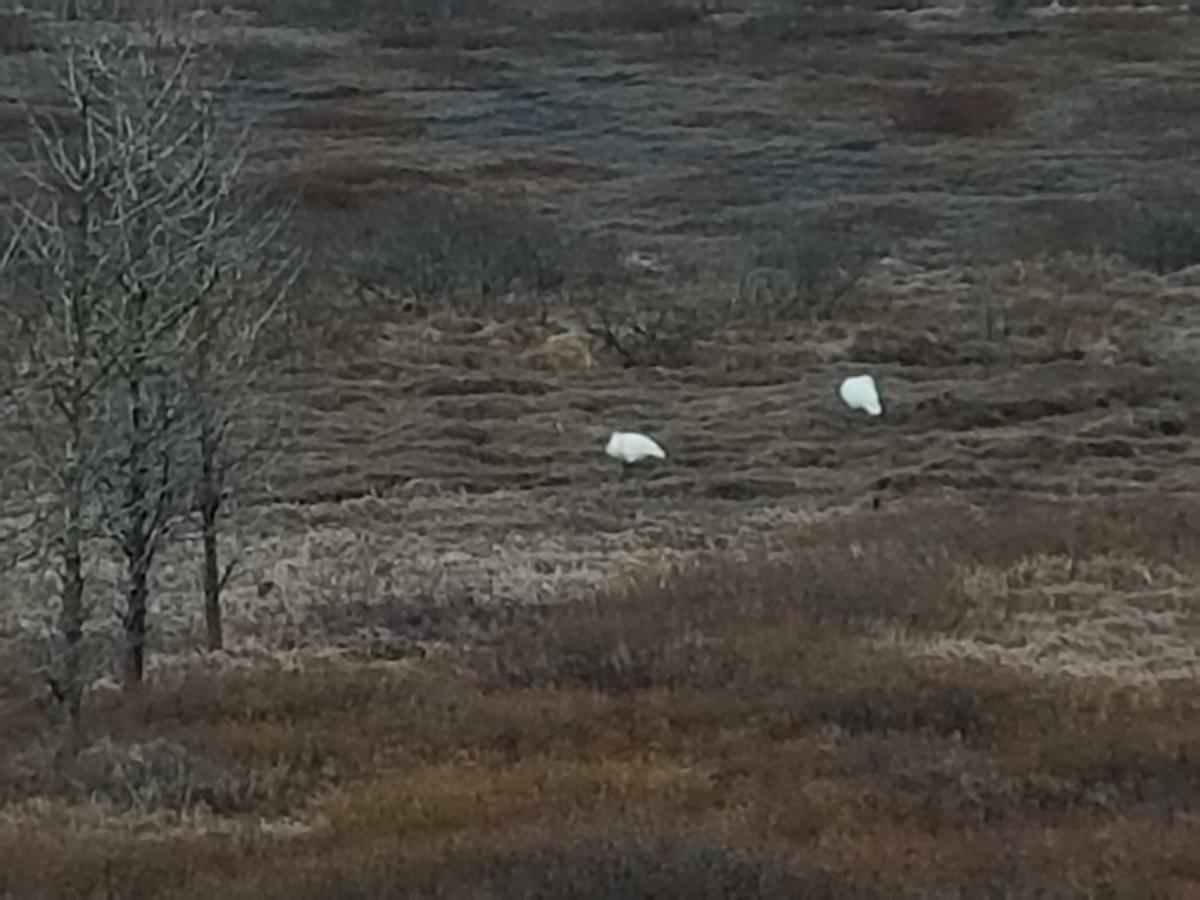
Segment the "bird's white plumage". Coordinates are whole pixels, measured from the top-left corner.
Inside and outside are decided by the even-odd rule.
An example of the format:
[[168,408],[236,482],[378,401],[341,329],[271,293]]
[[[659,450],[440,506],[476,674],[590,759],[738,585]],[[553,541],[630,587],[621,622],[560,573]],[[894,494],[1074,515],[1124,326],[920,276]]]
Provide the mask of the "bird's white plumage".
[[882,406],[874,378],[870,375],[860,375],[846,378],[842,383],[839,390],[840,397],[851,409],[864,411],[873,417],[882,414]]
[[619,459],[624,463],[631,464],[647,458],[666,459],[666,454],[662,447],[651,438],[641,433],[616,431],[611,435],[604,451],[611,457]]

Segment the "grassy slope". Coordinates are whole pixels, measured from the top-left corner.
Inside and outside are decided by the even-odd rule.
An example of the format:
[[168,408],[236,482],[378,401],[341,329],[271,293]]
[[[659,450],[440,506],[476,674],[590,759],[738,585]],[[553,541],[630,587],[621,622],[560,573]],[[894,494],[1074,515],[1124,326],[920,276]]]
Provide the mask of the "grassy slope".
[[[96,697],[86,753],[61,769],[26,659],[5,657],[0,700],[0,895],[69,897],[716,896],[1187,896],[1194,891],[1199,735],[1194,697],[1199,506],[1187,496],[972,507],[954,500],[907,501],[747,539],[737,533],[861,496],[950,485],[969,491],[1101,492],[1186,486],[1198,459],[1185,414],[1194,388],[1179,380],[1195,316],[1191,289],[1090,263],[955,269],[868,282],[837,321],[718,329],[660,378],[601,357],[595,370],[543,368],[524,357],[546,334],[498,334],[488,315],[376,324],[286,375],[279,393],[298,395],[296,444],[279,480],[297,506],[273,509],[274,538],[323,553],[316,615],[303,609],[265,655],[236,654],[222,665],[187,662],[192,633],[163,614],[164,647],[180,657],[135,703]],[[329,32],[231,31],[287,103],[269,118],[305,182],[336,204],[420,182],[474,191],[522,187],[533,200],[553,199],[700,257],[744,228],[743,205],[768,201],[803,158],[822,193],[860,192],[849,214],[889,222],[902,246],[949,233],[1018,236],[1001,251],[1081,247],[1097,214],[1079,195],[1189,163],[1195,139],[1184,127],[1148,147],[1143,135],[1194,108],[1190,47],[1179,24],[1118,14],[1012,43],[961,45],[934,32],[888,44],[899,27],[855,14],[711,32],[674,8],[653,16],[620,9],[562,25],[575,37],[527,46],[521,33],[453,25],[443,33],[391,32],[348,56],[355,39]],[[492,566],[471,590],[578,596],[558,567],[586,569],[583,588],[642,553],[717,544],[726,549],[550,612],[515,609],[479,625],[451,602],[414,626],[412,565],[461,551]],[[667,422],[686,465],[612,488],[584,425],[612,415]],[[524,105],[493,102],[535,75],[571,111],[558,149],[484,140],[475,94],[499,135]],[[834,415],[828,394],[834,368],[850,362],[881,367],[897,401],[886,433]],[[402,660],[368,663],[287,655],[293,643],[332,644],[367,617],[384,642],[424,628],[434,640],[359,655]],[[672,148],[705,145],[725,161],[711,172],[638,148],[651,132]],[[296,609],[283,602],[230,617],[239,640]],[[401,562],[363,590],[373,605],[344,603],[367,557]],[[1012,333],[983,335],[979,306],[993,302],[1012,311]],[[940,96],[923,88],[967,81],[992,90]],[[761,160],[763,168],[717,179],[729,159]],[[616,116],[632,145],[602,142]],[[559,470],[526,442],[558,445]],[[316,581],[316,562],[303,557],[295,581]],[[289,92],[307,78],[333,99]],[[734,409],[745,427],[733,437],[719,427]],[[711,95],[714,61],[729,94]],[[1156,84],[1161,65],[1180,77],[1168,88]],[[878,144],[826,154],[842,140]]]
[[[1106,503],[1022,503],[987,512],[953,500],[931,500],[796,529],[708,556],[507,628],[490,644],[412,665],[377,667],[311,664],[297,671],[203,674],[153,686],[136,709],[116,705],[95,717],[94,728],[108,737],[57,780],[35,731],[19,739],[3,776],[8,793],[79,800],[84,793],[129,813],[114,819],[84,805],[70,815],[33,801],[8,806],[0,822],[0,852],[8,891],[88,896],[116,883],[119,896],[374,897],[397,896],[628,896],[662,890],[688,896],[926,896],[939,893],[1167,896],[1190,883],[1200,790],[1200,725],[1192,683],[1200,505],[1185,496]],[[990,648],[1035,645],[1048,627],[1068,636],[1088,619],[1103,639],[1072,646],[1074,666],[997,665]],[[200,799],[229,816],[169,814]],[[1140,661],[1141,679],[1122,679],[1122,657]]]

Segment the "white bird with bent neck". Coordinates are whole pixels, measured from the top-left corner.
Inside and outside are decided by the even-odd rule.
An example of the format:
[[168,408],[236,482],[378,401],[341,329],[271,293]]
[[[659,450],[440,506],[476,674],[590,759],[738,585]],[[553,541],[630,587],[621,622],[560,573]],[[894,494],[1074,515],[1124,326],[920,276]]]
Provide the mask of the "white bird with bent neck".
[[871,375],[860,375],[847,378],[842,382],[839,391],[840,398],[853,410],[859,410],[867,412],[870,416],[880,416],[883,411],[875,381]]
[[606,455],[620,460],[625,465],[631,465],[648,458],[666,459],[666,454],[662,447],[651,438],[641,433],[614,431],[609,439],[605,449]]

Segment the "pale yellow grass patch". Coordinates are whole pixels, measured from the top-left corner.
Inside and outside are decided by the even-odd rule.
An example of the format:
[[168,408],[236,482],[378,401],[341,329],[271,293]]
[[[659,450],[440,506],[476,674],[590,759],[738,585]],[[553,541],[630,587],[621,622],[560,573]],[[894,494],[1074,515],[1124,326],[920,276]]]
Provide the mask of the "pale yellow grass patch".
[[232,817],[213,814],[201,806],[190,807],[186,812],[158,810],[144,811],[118,810],[106,803],[95,801],[80,803],[38,797],[0,806],[0,840],[32,832],[74,839],[117,836],[141,842],[162,842],[203,835],[224,835],[232,838],[286,840],[310,835],[328,828],[328,821],[321,815],[308,816],[303,820],[292,817]]
[[1113,555],[1079,559],[1051,555],[1027,558],[1005,568],[982,566],[962,570],[956,586],[965,608],[958,628],[946,635],[892,637],[919,655],[941,658],[972,659],[1044,673],[1085,678],[1103,677],[1135,685],[1200,677],[1200,585],[1192,575],[1164,564],[1153,564],[1133,557]]

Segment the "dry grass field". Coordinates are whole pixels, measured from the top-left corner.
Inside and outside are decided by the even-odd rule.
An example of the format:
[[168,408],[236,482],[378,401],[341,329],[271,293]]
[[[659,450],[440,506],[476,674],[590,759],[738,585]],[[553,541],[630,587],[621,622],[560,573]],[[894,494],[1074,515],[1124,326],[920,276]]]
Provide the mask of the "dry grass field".
[[[259,415],[280,428],[279,460],[242,498],[227,542],[243,559],[228,594],[227,651],[203,654],[199,575],[187,545],[172,547],[156,573],[148,685],[132,698],[109,688],[109,561],[95,559],[94,671],[81,754],[62,760],[36,667],[56,588],[33,562],[0,574],[0,898],[1200,897],[1200,232],[1200,14],[1111,4],[857,2],[843,6],[670,0],[397,1],[252,0],[175,22],[231,63],[239,108],[259,126],[253,177],[297,202],[297,227],[314,251],[298,295],[273,337]],[[21,75],[57,25],[9,13],[0,30],[1,143],[19,154]],[[668,461],[622,475],[601,450],[612,428],[647,430],[667,448]],[[878,378],[887,412],[877,419],[849,413],[836,396],[840,378],[863,371]],[[4,517],[22,514],[19,443],[2,440]]]

